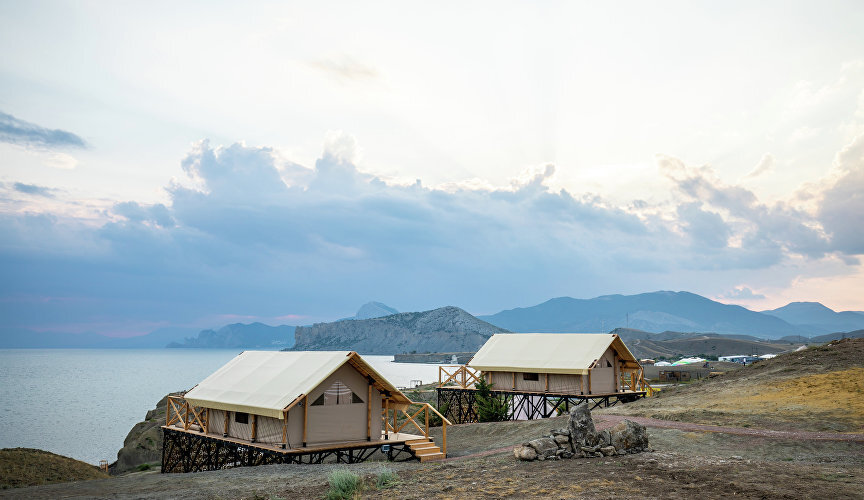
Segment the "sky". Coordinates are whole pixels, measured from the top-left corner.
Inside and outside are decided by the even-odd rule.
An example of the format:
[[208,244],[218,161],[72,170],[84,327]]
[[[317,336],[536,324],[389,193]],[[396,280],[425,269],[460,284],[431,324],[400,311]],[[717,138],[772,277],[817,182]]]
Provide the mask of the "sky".
[[858,1],[794,2],[506,2],[26,2],[0,1],[0,328],[129,336],[168,326],[215,327],[236,321],[302,325],[349,316],[362,304],[375,299],[405,312],[455,304],[477,315],[552,299],[681,289],[760,311],[795,301],[819,301],[836,310],[864,310],[864,11]]

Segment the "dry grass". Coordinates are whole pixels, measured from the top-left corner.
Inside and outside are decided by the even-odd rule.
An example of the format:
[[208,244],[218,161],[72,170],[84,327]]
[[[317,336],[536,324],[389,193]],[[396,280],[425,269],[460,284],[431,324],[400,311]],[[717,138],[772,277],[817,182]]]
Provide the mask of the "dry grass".
[[105,478],[109,476],[101,471],[96,467],[73,459],[41,450],[21,448],[0,449],[0,488],[4,489],[64,482]]

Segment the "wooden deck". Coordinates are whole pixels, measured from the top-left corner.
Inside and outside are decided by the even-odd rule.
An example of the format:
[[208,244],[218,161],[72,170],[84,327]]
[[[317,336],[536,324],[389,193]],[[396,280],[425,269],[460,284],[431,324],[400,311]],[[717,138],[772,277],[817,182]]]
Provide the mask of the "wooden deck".
[[249,441],[228,436],[224,437],[219,434],[206,434],[198,430],[191,429],[185,430],[182,426],[178,427],[173,425],[161,427],[169,430],[222,441],[246,447],[259,449],[271,452],[289,454],[299,454],[338,450],[346,450],[354,448],[365,448],[371,446],[405,444],[409,441],[426,440],[425,436],[406,433],[398,433],[388,432],[387,437],[377,440],[359,440],[317,443],[311,446],[302,447],[282,448],[281,444],[257,442],[253,443]]

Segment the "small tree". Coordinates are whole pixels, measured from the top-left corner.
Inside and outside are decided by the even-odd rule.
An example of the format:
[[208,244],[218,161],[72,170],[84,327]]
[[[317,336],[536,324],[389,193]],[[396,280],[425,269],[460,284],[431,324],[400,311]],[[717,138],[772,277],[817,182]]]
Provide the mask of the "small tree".
[[479,422],[491,422],[504,421],[509,419],[509,397],[505,396],[496,396],[491,394],[491,390],[494,384],[489,384],[481,377],[476,384],[476,388],[477,392],[475,397],[477,405],[477,414]]

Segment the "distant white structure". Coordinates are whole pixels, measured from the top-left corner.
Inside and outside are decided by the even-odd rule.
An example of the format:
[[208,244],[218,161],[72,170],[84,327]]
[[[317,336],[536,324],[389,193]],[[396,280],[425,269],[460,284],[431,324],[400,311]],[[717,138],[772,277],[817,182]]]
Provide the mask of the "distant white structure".
[[765,354],[758,357],[761,359],[771,359],[777,356],[776,354]]
[[671,364],[675,366],[698,363],[705,363],[706,359],[698,357],[690,357],[686,358],[683,358]]
[[672,366],[672,363],[665,361],[659,361],[654,364],[654,366]]
[[745,364],[754,362],[766,358],[761,358],[756,356],[748,355],[732,355],[728,356],[722,356],[718,357],[718,361],[734,362],[739,363]]

